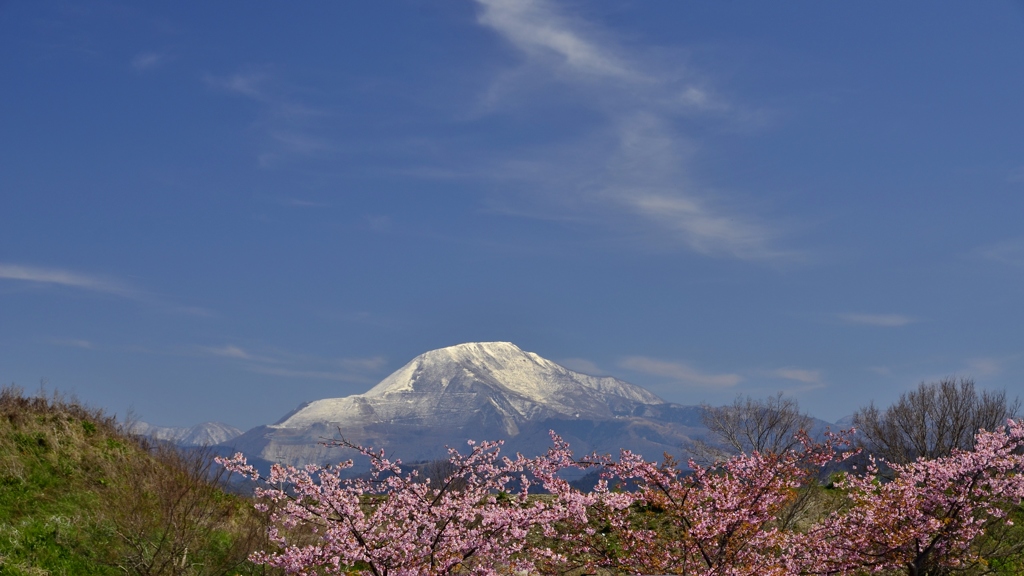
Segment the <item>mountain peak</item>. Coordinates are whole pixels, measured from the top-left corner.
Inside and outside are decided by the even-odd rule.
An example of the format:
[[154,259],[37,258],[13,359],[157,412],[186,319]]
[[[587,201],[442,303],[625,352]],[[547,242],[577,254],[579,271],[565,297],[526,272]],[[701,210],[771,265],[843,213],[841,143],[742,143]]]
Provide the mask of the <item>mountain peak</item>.
[[507,372],[511,370],[522,369],[538,360],[549,362],[536,355],[525,352],[511,342],[470,342],[433,350],[422,354],[366,392],[363,396],[380,396],[394,393],[415,392],[414,383],[425,379],[417,376],[428,372],[446,384],[461,371],[469,371],[478,373],[491,372]]
[[520,423],[544,417],[595,418],[612,418],[612,407],[625,403],[651,405],[665,402],[643,388],[609,377],[595,377],[575,372],[508,342],[470,342],[430,351],[418,356],[365,393],[344,398],[328,399],[313,402],[277,425],[283,427],[306,426],[317,422],[418,423],[425,425],[466,424],[482,412],[497,412],[495,418],[503,422],[502,428],[512,435]]
[[235,441],[235,447],[268,461],[300,465],[349,457],[345,451],[322,442],[326,438],[341,436],[357,444],[387,449],[405,461],[446,458],[445,446],[464,446],[467,439],[503,439],[510,453],[540,454],[549,447],[549,430],[556,430],[584,453],[594,450],[609,451],[625,448],[652,456],[675,450],[689,438],[688,431],[699,425],[700,408],[667,403],[645,389],[611,377],[596,377],[576,372],[508,342],[468,342],[420,354],[364,394],[318,400],[299,407],[275,424],[254,428]]

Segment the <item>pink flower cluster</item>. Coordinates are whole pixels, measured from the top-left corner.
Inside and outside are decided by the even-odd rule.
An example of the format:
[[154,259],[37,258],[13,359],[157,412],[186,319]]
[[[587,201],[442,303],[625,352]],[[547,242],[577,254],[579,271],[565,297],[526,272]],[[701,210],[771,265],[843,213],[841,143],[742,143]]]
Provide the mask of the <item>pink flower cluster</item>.
[[[220,463],[258,481],[257,504],[272,514],[271,539],[279,549],[255,554],[253,561],[282,568],[289,574],[370,574],[381,576],[464,574],[476,575],[558,573],[577,568],[606,567],[632,573],[732,575],[855,574],[896,570],[918,575],[937,567],[962,568],[986,561],[975,542],[993,525],[1007,523],[1006,510],[1024,500],[1024,424],[1010,420],[1004,430],[978,433],[975,450],[892,468],[892,480],[880,479],[876,463],[860,474],[848,474],[836,483],[839,505],[799,523],[782,519],[825,465],[846,457],[847,435],[828,435],[822,443],[801,436],[802,448],[781,453],[739,455],[709,468],[690,462],[686,472],[670,459],[659,465],[624,450],[617,460],[595,455],[577,461],[566,442],[552,433],[553,447],[540,458],[501,457],[499,442],[471,443],[468,455],[450,448],[450,474],[440,485],[426,481],[377,452],[340,441],[370,459],[372,470],[367,478],[343,478],[352,461],[328,468],[275,466],[265,479],[238,454]],[[601,479],[593,491],[579,491],[558,474],[569,467],[601,469]],[[530,496],[530,488],[539,484],[551,496]]]
[[878,572],[902,568],[912,575],[923,574],[936,567],[963,569],[987,563],[983,551],[974,545],[989,527],[1012,524],[1006,517],[1009,507],[1019,506],[1024,496],[1024,422],[1010,420],[1005,430],[978,433],[973,451],[955,450],[950,456],[891,467],[894,478],[890,481],[878,481],[878,464],[873,460],[865,474],[848,476],[837,484],[849,497],[845,509],[833,513],[804,532],[790,535],[785,549],[786,567],[793,574],[851,574],[867,570]]

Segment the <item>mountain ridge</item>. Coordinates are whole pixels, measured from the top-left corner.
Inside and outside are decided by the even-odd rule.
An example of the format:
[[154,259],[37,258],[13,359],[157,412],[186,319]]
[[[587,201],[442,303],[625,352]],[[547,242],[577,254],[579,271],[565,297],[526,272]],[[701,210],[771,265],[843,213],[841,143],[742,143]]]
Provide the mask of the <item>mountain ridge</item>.
[[165,441],[184,446],[211,446],[226,443],[242,435],[244,431],[229,425],[218,422],[204,422],[191,427],[172,427],[158,426],[142,421],[135,421],[128,426],[128,432],[141,436],[146,436],[155,440]]
[[461,344],[427,352],[418,356],[366,392],[341,398],[321,399],[306,404],[270,427],[295,428],[322,422],[342,423],[376,418],[378,422],[419,421],[426,423],[443,411],[453,418],[448,424],[463,424],[471,414],[463,410],[463,403],[488,392],[487,399],[500,414],[506,432],[513,434],[518,424],[524,421],[547,417],[611,416],[606,407],[622,401],[646,404],[665,404],[664,400],[642,388],[611,377],[596,377],[575,372],[507,342]]
[[505,440],[505,451],[529,455],[542,453],[550,446],[549,430],[556,430],[581,453],[593,451],[616,452],[623,447],[659,459],[665,451],[678,454],[681,446],[703,430],[699,407],[669,403],[643,388],[609,376],[590,376],[569,369],[508,342],[470,342],[422,353],[366,392],[340,398],[328,398],[302,404],[274,424],[255,427],[227,444],[260,460],[297,465],[345,460],[351,454],[323,444],[325,440],[341,437],[358,444],[382,448],[408,462],[446,457],[445,445],[462,449],[468,440]]

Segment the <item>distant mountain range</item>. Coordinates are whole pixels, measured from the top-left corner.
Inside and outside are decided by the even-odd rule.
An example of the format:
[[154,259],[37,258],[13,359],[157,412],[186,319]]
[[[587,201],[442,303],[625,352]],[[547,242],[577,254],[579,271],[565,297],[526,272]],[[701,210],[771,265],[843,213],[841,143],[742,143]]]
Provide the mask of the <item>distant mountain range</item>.
[[[335,463],[352,457],[352,451],[325,446],[323,442],[341,438],[365,446],[385,449],[389,455],[409,463],[447,457],[446,445],[465,451],[469,440],[505,440],[505,453],[542,454],[550,445],[549,430],[554,430],[568,441],[578,455],[596,452],[617,454],[622,447],[659,461],[665,452],[679,457],[685,444],[708,433],[701,419],[702,407],[667,402],[641,387],[610,377],[597,377],[575,372],[507,342],[464,343],[428,352],[418,356],[365,393],[304,403],[273,424],[256,427],[245,432],[220,423],[205,423],[189,428],[165,428],[137,422],[131,431],[184,445],[217,445],[220,452],[242,451],[255,463],[280,463],[294,465]],[[816,419],[815,429],[823,429],[829,423]]]
[[150,437],[156,440],[171,442],[183,446],[211,446],[229,442],[243,434],[240,429],[219,422],[205,422],[189,428],[179,427],[167,427],[157,426],[141,421],[137,421],[128,425],[128,431],[133,434]]
[[423,353],[365,393],[303,404],[274,424],[254,428],[227,443],[253,458],[295,465],[334,462],[351,457],[351,452],[323,446],[323,440],[342,438],[358,444],[386,449],[388,453],[407,462],[446,458],[445,445],[465,450],[467,440],[506,440],[505,452],[537,455],[550,447],[549,430],[553,429],[569,441],[579,455],[593,451],[617,453],[620,448],[627,448],[659,460],[664,452],[679,454],[682,444],[706,431],[701,422],[701,407],[669,403],[641,387],[610,377],[595,377],[572,371],[505,341],[463,344]]

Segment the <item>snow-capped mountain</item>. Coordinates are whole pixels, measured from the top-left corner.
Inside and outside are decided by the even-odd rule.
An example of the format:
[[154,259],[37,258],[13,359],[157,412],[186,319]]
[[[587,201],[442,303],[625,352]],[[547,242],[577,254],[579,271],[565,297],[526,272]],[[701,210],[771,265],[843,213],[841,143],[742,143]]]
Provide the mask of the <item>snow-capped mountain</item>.
[[319,444],[324,440],[341,437],[359,444],[383,448],[406,461],[433,459],[446,455],[445,444],[462,449],[468,439],[482,440],[505,439],[507,451],[537,454],[549,446],[548,430],[553,429],[564,436],[580,453],[592,451],[617,452],[619,448],[629,448],[658,459],[665,450],[676,454],[692,432],[701,428],[699,407],[666,403],[651,392],[615,378],[589,376],[568,369],[507,342],[464,343],[422,354],[363,394],[315,401],[299,407],[275,424],[254,428],[229,444],[255,458],[292,464],[321,463],[348,458],[351,454]]
[[315,423],[360,424],[382,423],[432,426],[440,424],[456,427],[478,424],[496,427],[509,436],[517,436],[519,424],[546,418],[610,418],[623,408],[637,404],[664,404],[663,400],[644,389],[610,377],[594,377],[574,372],[532,353],[523,351],[510,342],[463,344],[428,352],[419,356],[364,394],[316,401],[303,407],[274,426],[281,428],[301,428]]
[[142,421],[138,421],[131,424],[128,428],[131,433],[152,438],[158,440],[170,442],[183,446],[210,446],[231,441],[241,435],[242,431],[237,428],[218,422],[206,422],[188,428],[182,427],[168,427],[156,426]]

